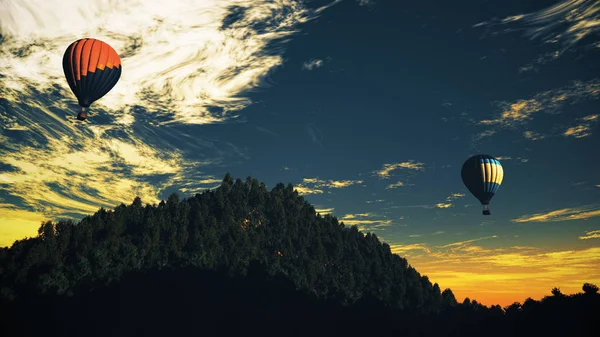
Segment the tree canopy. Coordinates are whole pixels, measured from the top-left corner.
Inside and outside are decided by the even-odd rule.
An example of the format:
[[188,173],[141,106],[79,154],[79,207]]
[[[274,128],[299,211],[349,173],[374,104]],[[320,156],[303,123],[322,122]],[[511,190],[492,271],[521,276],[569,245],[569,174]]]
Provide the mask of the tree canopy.
[[[380,241],[375,234],[360,232],[356,226],[346,226],[334,216],[320,214],[289,185],[278,184],[269,192],[264,184],[250,177],[244,182],[227,174],[220,187],[182,200],[175,193],[157,205],[144,205],[138,197],[128,206],[122,204],[113,210],[102,209],[76,223],[70,220],[48,221],[41,224],[37,237],[18,240],[11,247],[0,249],[0,299],[5,311],[18,323],[34,309],[36,320],[46,316],[57,306],[73,317],[61,316],[60,320],[72,322],[76,316],[80,325],[86,320],[77,309],[84,302],[95,303],[95,315],[106,315],[100,308],[130,306],[132,311],[146,312],[138,298],[145,296],[156,296],[167,318],[190,306],[203,306],[203,315],[222,313],[221,319],[241,322],[241,318],[232,318],[226,313],[234,306],[247,326],[261,320],[305,320],[313,322],[324,320],[315,312],[329,317],[365,317],[407,334],[439,333],[442,326],[447,335],[464,335],[466,326],[483,328],[483,324],[504,324],[493,333],[509,333],[510,327],[545,322],[545,315],[569,306],[583,306],[591,314],[599,311],[600,297],[596,285],[586,283],[583,287],[584,294],[565,296],[556,288],[542,301],[527,300],[502,309],[498,306],[487,307],[467,298],[459,305],[450,289],[442,290],[408,264],[407,260],[391,252],[389,245]],[[129,330],[134,323],[117,323],[112,316],[106,323],[110,326],[127,326]],[[213,297],[215,293],[227,299],[226,306]],[[115,331],[107,327],[97,330],[115,336]],[[205,293],[201,296],[194,284],[204,287]],[[150,329],[146,335],[159,332]],[[242,314],[240,306],[249,311]],[[322,324],[333,324],[330,319]],[[440,325],[425,323],[435,321]]]

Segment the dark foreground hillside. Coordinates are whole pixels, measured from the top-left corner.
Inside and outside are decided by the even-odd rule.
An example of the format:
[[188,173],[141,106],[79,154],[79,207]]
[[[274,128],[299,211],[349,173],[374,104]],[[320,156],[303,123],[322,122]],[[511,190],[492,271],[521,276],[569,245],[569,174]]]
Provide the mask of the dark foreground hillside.
[[594,336],[600,334],[596,321],[600,314],[600,297],[595,286],[584,284],[584,294],[565,296],[555,288],[552,295],[540,301],[527,300],[503,309],[498,306],[486,307],[468,300],[458,305],[450,289],[442,290],[407,264],[406,260],[394,254],[372,234],[364,235],[354,227],[346,227],[331,216],[322,217],[289,186],[280,184],[270,191],[255,179],[234,181],[228,174],[219,188],[181,201],[175,194],[157,206],[144,206],[138,198],[129,206],[121,205],[113,211],[102,210],[76,224],[66,221],[42,223],[37,237],[18,241],[10,248],[0,249],[0,335],[5,336],[191,336],[259,334],[266,335],[361,335],[390,334],[401,336]]
[[260,265],[251,263],[247,276],[232,278],[227,272],[202,270],[192,267],[127,275],[119,282],[92,290],[78,289],[73,297],[24,295],[18,302],[4,303],[0,316],[4,320],[0,334],[4,336],[229,336],[252,335],[319,336],[482,336],[598,336],[597,318],[600,313],[600,295],[591,293],[572,296],[557,295],[548,297],[541,302],[528,300],[522,308],[515,305],[507,313],[467,303],[454,305],[435,314],[423,314],[416,311],[402,311],[385,308],[378,300],[362,298],[352,305],[345,306],[334,300],[317,299],[315,295],[296,290],[294,284],[283,276],[270,277]]

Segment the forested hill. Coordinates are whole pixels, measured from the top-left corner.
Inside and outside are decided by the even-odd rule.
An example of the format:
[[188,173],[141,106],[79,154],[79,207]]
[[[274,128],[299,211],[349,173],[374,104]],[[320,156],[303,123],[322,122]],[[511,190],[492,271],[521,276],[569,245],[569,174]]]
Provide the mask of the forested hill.
[[0,258],[2,271],[1,292],[3,297],[12,297],[24,292],[69,294],[75,286],[107,283],[118,279],[128,271],[153,270],[168,267],[195,266],[209,268],[225,267],[234,275],[244,275],[247,271],[250,261],[259,261],[272,276],[281,273],[293,281],[297,288],[310,291],[320,298],[334,298],[344,303],[351,303],[365,295],[370,295],[391,307],[436,310],[441,306],[456,304],[450,289],[441,293],[437,284],[432,285],[427,278],[408,265],[405,259],[391,253],[389,245],[381,243],[374,234],[362,234],[355,226],[346,227],[333,216],[316,214],[315,209],[293,190],[293,186],[279,184],[269,192],[263,183],[249,177],[246,181],[235,180],[227,173],[220,187],[184,200],[174,194],[156,206],[146,205],[137,197],[130,206],[120,205],[113,211],[101,210],[75,224],[69,221],[47,222],[40,227],[38,237],[18,241],[9,249],[4,249]]
[[[467,299],[459,305],[449,288],[443,291],[419,273],[373,234],[362,234],[355,226],[347,227],[330,215],[321,216],[289,185],[279,184],[270,191],[255,179],[235,180],[227,173],[220,187],[184,200],[174,194],[158,205],[145,205],[137,197],[130,206],[121,205],[110,211],[102,209],[76,224],[70,221],[42,223],[37,237],[16,241],[12,247],[0,249],[0,318],[4,319],[0,335],[119,336],[211,335],[265,333],[284,335],[348,335],[381,333],[411,336],[446,335],[526,336],[543,331],[545,336],[584,335],[594,327],[592,318],[600,314],[600,298],[594,285],[584,285],[585,294],[564,296],[555,288],[554,295],[539,301],[528,300],[503,309],[498,306],[486,307]],[[546,326],[549,318],[555,326]]]

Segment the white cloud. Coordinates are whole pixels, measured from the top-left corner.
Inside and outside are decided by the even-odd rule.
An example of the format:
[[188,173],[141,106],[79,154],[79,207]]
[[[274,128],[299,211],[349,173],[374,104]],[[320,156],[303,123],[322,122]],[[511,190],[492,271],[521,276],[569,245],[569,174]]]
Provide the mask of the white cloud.
[[357,0],[357,1],[360,7],[361,6],[370,6],[374,4],[376,2],[373,0]]
[[[312,11],[293,0],[258,1],[248,0],[206,0],[202,1],[76,0],[2,0],[0,14],[0,31],[3,40],[0,46],[0,96],[7,101],[0,108],[0,164],[7,168],[0,173],[0,191],[23,201],[18,205],[11,205],[12,212],[37,219],[89,214],[101,207],[112,207],[122,202],[130,203],[136,195],[149,203],[158,201],[158,196],[165,188],[175,186],[186,194],[217,186],[221,177],[206,176],[201,172],[204,166],[218,164],[224,156],[244,158],[244,150],[224,141],[227,151],[220,150],[216,144],[177,127],[182,123],[203,124],[226,121],[251,102],[244,94],[249,90],[258,87],[269,73],[282,63],[281,55],[267,49],[272,42],[283,40],[301,28],[300,24],[317,16],[325,7]],[[70,43],[82,37],[94,37],[109,43],[122,57],[123,75],[111,92],[90,107],[92,115],[86,123],[70,123],[64,116],[73,116],[76,100],[64,78],[61,65],[64,51]]]
[[321,59],[310,59],[312,60],[303,63],[302,68],[310,71],[321,67],[324,65],[324,61]]
[[[121,114],[137,104],[144,106],[151,114],[168,116],[170,121],[197,124],[213,123],[226,119],[251,102],[243,94],[249,89],[259,86],[266,75],[283,62],[280,55],[263,53],[271,42],[287,37],[298,30],[298,25],[314,17],[317,13],[304,8],[300,2],[289,0],[265,1],[208,0],[200,1],[184,0],[178,1],[100,0],[90,1],[68,0],[4,0],[0,20],[0,31],[5,39],[0,51],[0,71],[4,76],[0,81],[9,88],[22,92],[27,90],[25,84],[33,84],[41,91],[58,86],[60,95],[56,106],[74,101],[63,75],[61,65],[64,50],[72,41],[84,37],[91,36],[109,43],[122,56],[123,72],[120,81],[110,93],[92,106],[104,105],[116,114]],[[22,50],[22,56],[15,55],[18,48]],[[219,112],[211,112],[210,107],[218,108]],[[235,5],[238,9],[233,15],[231,10]]]
[[600,3],[596,0],[562,0],[537,11],[523,14],[519,14],[476,24],[475,27],[494,27],[505,32],[524,31],[526,36],[533,40],[538,38],[554,50],[540,55],[530,63],[520,68],[518,72],[537,71],[539,66],[555,60],[564,55],[567,50],[580,45],[586,49],[592,50],[600,46],[596,39],[589,39],[589,37],[598,36],[600,32]]

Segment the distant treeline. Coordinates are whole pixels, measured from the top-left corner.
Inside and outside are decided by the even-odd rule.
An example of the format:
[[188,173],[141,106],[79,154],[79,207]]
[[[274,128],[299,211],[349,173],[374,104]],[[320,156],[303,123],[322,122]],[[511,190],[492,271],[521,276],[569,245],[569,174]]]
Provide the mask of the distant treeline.
[[459,304],[449,288],[443,291],[420,274],[373,234],[362,234],[355,226],[347,227],[330,215],[321,216],[289,185],[279,184],[269,192],[265,185],[250,177],[244,182],[227,174],[219,188],[182,200],[175,194],[159,204],[143,206],[137,197],[130,206],[120,205],[112,212],[102,209],[76,224],[71,221],[44,222],[37,237],[16,241],[12,247],[0,249],[0,299],[3,336],[23,335],[92,336],[238,335],[255,333],[285,335],[346,335],[392,333],[401,336],[526,336],[595,336],[599,331],[593,319],[600,316],[600,297],[597,286],[584,284],[584,293],[567,296],[555,288],[552,295],[539,301],[528,299],[522,304],[516,303],[503,309],[497,305],[487,307],[468,299]]

